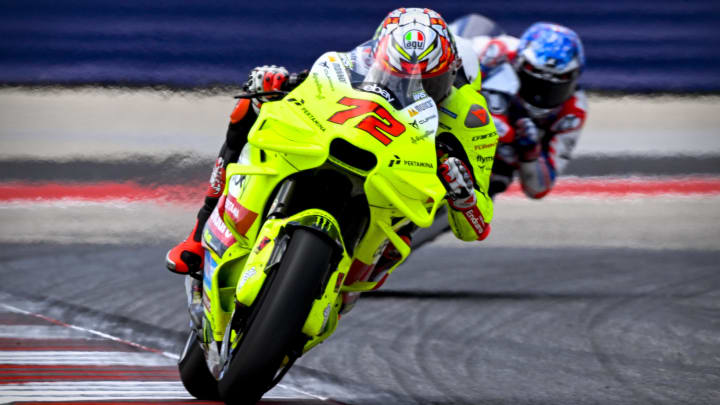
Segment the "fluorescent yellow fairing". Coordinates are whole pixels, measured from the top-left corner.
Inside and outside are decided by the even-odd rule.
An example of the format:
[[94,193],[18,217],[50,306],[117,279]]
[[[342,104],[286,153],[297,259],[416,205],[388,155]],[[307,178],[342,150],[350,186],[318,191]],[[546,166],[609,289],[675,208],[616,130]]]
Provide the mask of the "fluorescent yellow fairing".
[[[493,216],[493,202],[487,193],[498,138],[495,126],[488,109],[486,101],[482,95],[476,91],[473,85],[466,85],[458,89],[454,89],[441,105],[442,109],[440,115],[441,132],[446,131],[451,133],[459,140],[467,154],[472,167],[476,187],[477,205],[486,222],[491,223]],[[477,234],[460,212],[448,208],[448,219],[454,234],[460,239],[466,241],[477,241]],[[470,127],[467,125],[468,117],[473,106],[479,106],[484,110],[488,120],[487,125]]]
[[[224,195],[237,203],[241,217],[237,221],[225,211],[222,218],[237,242],[219,257],[213,252],[208,253],[216,265],[206,267],[205,295],[209,302],[205,307],[213,339],[222,341],[236,303],[251,308],[272,271],[277,271],[275,257],[283,258],[279,246],[295,227],[313,228],[316,220],[324,225],[313,229],[338,244],[339,257],[320,295],[314,301],[302,329],[309,339],[304,350],[309,350],[329,336],[336,329],[343,294],[370,290],[377,287],[379,278],[346,283],[349,269],[354,261],[374,265],[387,244],[391,243],[400,251],[401,259],[386,272],[390,273],[410,255],[410,248],[397,233],[400,228],[412,222],[421,227],[431,226],[437,209],[443,204],[446,191],[437,176],[435,138],[439,123],[451,128],[467,150],[482,146],[477,152],[482,159],[471,159],[480,191],[486,191],[492,160],[496,139],[493,122],[482,128],[462,128],[463,118],[451,119],[438,112],[437,105],[422,92],[413,95],[411,103],[399,110],[379,92],[369,86],[365,91],[351,86],[340,55],[328,52],[316,62],[305,81],[281,100],[264,104],[248,136],[248,142],[238,163],[229,164],[226,171],[227,180]],[[367,227],[350,256],[343,240],[341,225],[329,212],[318,209],[307,209],[284,218],[266,218],[274,194],[285,180],[300,172],[313,171],[319,168],[352,174],[361,179],[369,214]],[[468,105],[474,103],[486,107],[484,99],[468,85],[454,92],[442,105],[449,110],[467,112]],[[340,154],[331,154],[335,139],[354,151],[350,156],[366,155],[375,157],[374,164],[359,168]],[[487,222],[492,218],[492,202],[481,193],[479,206]]]

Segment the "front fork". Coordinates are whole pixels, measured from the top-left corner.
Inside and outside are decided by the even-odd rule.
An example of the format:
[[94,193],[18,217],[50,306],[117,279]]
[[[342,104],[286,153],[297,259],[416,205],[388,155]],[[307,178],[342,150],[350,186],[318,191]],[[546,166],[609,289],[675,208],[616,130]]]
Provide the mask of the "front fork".
[[198,331],[202,330],[202,322],[204,314],[202,303],[202,298],[203,290],[202,281],[199,279],[189,275],[185,277],[185,288],[187,299],[187,305],[192,328]]

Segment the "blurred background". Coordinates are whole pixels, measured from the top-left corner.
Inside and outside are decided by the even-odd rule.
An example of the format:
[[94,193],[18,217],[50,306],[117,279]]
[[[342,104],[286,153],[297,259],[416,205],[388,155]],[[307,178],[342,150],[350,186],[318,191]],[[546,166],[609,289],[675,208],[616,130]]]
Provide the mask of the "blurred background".
[[[285,378],[313,392],[368,403],[479,403],[491,397],[498,403],[712,403],[720,394],[720,293],[720,77],[720,2],[696,0],[546,1],[430,1],[416,5],[434,8],[450,22],[468,13],[483,14],[517,37],[534,21],[556,22],[575,29],[584,43],[587,66],[580,83],[589,91],[589,117],[571,163],[552,194],[540,201],[530,201],[515,189],[497,198],[492,237],[481,245],[461,244],[448,234],[425,246],[385,284],[385,295],[365,298],[334,337]],[[164,270],[164,253],[191,230],[217,151],[222,144],[236,93],[252,67],[265,64],[285,65],[291,72],[307,68],[327,50],[348,50],[369,38],[390,9],[414,4],[392,1],[294,1],[0,0],[0,280],[0,301],[24,302],[25,308],[164,350],[176,351],[184,339],[187,320],[181,279]],[[364,355],[341,355],[362,346]],[[453,270],[438,277],[437,268]]]
[[[346,50],[368,39],[388,10],[408,4],[395,1],[336,2],[332,1],[275,2],[199,1],[62,1],[38,0],[28,2],[2,1],[0,21],[0,82],[7,84],[38,85],[109,85],[198,87],[244,83],[248,70],[259,64],[281,64],[294,71],[306,68],[325,50]],[[521,0],[474,3],[465,1],[428,2],[427,6],[437,9],[449,22],[468,13],[481,13],[498,22],[509,34],[519,36],[533,21],[559,22],[576,30],[584,41],[588,68],[583,80],[589,89],[600,91],[645,92],[717,92],[720,88],[720,4],[714,1],[640,0],[590,2],[582,1],[543,2]]]

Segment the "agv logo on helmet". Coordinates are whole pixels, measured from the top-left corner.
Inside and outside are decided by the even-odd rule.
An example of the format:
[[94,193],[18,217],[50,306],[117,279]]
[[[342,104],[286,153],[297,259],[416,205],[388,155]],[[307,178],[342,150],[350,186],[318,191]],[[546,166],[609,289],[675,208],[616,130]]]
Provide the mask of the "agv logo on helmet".
[[405,34],[404,41],[404,47],[407,49],[416,49],[421,50],[425,48],[425,40],[426,36],[422,32],[418,30],[410,30]]

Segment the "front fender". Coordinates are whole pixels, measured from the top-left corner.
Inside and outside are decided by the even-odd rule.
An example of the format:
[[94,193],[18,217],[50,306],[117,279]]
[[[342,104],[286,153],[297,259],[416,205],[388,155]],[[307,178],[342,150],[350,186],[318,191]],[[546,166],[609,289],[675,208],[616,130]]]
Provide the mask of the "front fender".
[[287,246],[287,238],[292,234],[292,230],[301,227],[323,234],[333,242],[343,257],[348,257],[337,221],[328,212],[318,209],[309,209],[286,218],[267,220],[263,225],[244,267],[236,288],[236,300],[247,308],[253,304],[269,273],[280,261]]

